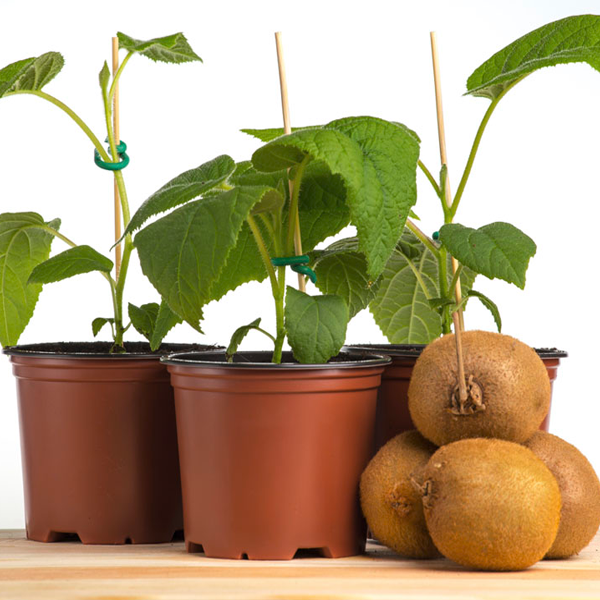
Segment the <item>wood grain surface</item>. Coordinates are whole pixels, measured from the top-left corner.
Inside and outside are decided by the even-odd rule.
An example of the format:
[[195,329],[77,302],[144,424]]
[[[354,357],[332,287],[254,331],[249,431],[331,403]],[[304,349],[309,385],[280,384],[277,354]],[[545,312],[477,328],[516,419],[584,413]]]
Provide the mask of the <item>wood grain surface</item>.
[[303,599],[340,600],[410,598],[431,600],[440,598],[461,600],[514,598],[531,599],[600,599],[600,535],[578,556],[563,561],[541,561],[525,571],[508,573],[470,572],[447,560],[419,561],[403,560],[376,543],[369,543],[366,555],[342,559],[327,559],[306,554],[291,561],[235,561],[205,558],[202,554],[186,554],[183,542],[162,545],[90,546],[78,542],[40,543],[26,540],[23,531],[0,531],[0,600],[55,600],[136,600],[239,599],[298,600]]

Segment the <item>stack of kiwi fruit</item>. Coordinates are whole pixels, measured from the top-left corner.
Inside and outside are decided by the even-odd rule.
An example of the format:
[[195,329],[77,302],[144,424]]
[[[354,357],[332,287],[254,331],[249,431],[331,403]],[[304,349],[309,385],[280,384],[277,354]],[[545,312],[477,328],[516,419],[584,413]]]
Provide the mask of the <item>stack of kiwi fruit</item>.
[[566,558],[577,553],[590,543],[600,524],[600,482],[590,463],[577,448],[556,436],[538,430],[549,409],[551,389],[546,367],[533,349],[511,336],[483,331],[466,331],[461,334],[465,384],[458,386],[459,368],[454,334],[447,335],[429,344],[416,362],[408,390],[409,411],[416,429],[397,435],[381,448],[363,472],[360,484],[361,506],[373,537],[406,558],[421,559],[444,556],[472,569],[509,571],[525,569],[543,558]]

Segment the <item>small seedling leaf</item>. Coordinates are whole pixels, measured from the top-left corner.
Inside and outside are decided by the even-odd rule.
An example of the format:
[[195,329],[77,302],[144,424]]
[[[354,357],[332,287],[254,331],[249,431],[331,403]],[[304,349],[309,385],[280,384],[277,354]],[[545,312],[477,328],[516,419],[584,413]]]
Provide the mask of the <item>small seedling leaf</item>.
[[114,325],[114,318],[107,318],[97,317],[92,322],[92,328],[93,336],[96,337],[102,328],[107,324]]
[[285,315],[285,326],[287,331],[289,343],[293,351],[294,357],[301,363],[308,363],[313,364],[326,362],[332,357],[339,353],[344,343],[349,316],[348,308],[345,302],[341,297],[334,295],[310,296],[293,288],[288,286],[286,294]]
[[511,224],[501,222],[497,222],[482,227],[478,229],[474,229],[455,223],[444,225],[440,230],[440,239],[449,252],[461,263],[474,271],[491,279],[498,278],[514,284],[523,289],[525,285],[525,277],[530,258],[534,256],[536,251],[536,245],[529,237]]
[[586,62],[596,70],[600,70],[600,15],[591,15],[570,16],[545,25],[521,37],[495,54],[474,71],[467,81],[467,94],[484,97],[494,100],[509,86],[531,73],[541,68],[565,63]]
[[153,334],[159,310],[159,305],[156,303],[150,303],[144,304],[138,307],[129,302],[128,307],[128,311],[129,317],[133,326],[138,332],[149,340]]
[[38,265],[33,269],[29,278],[29,283],[36,283],[45,284],[60,281],[76,275],[97,271],[106,273],[110,273],[114,265],[112,261],[89,246],[85,245],[81,245],[67,250],[45,261]]
[[500,334],[502,327],[502,322],[498,307],[492,300],[480,292],[471,289],[468,293],[468,297],[474,297],[479,299],[485,308],[486,308],[490,311],[492,315],[498,331]]
[[231,362],[241,343],[246,336],[250,331],[259,329],[261,319],[257,318],[249,324],[242,326],[235,330],[231,338],[230,342],[226,351],[226,355],[228,362]]

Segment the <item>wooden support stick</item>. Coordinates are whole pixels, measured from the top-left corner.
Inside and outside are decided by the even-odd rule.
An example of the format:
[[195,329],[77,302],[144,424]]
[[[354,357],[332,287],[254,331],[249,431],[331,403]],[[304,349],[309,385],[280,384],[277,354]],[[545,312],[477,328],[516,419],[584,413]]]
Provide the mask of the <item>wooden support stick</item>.
[[[275,36],[278,64],[280,84],[282,108],[284,125],[284,133],[287,134],[291,133],[291,123],[289,111],[289,107],[286,76],[283,55],[283,49],[281,37],[281,32],[276,32]],[[303,255],[300,227],[299,215],[296,216],[294,235],[294,246],[296,255]],[[305,292],[306,288],[305,279],[303,275],[298,272],[298,287],[300,291]],[[293,189],[293,182],[289,181],[289,188],[290,198],[292,197]]]
[[[447,157],[441,88],[441,83],[436,35],[435,32],[430,32],[433,66],[439,141],[441,163],[447,167]],[[468,397],[465,378],[461,334],[464,329],[464,323],[462,313],[460,309],[452,314],[455,333],[458,368],[458,380],[460,400],[464,402]],[[452,200],[449,182],[449,178],[446,176],[445,189],[445,202],[449,208],[452,204]],[[460,278],[458,278],[454,292],[457,304],[460,304],[462,297],[460,283]],[[453,273],[455,273],[458,267],[458,263],[453,256],[452,261]]]
[[[118,241],[122,235],[121,210],[119,192],[116,180],[115,178],[114,185],[114,212],[115,234],[115,241]],[[113,125],[116,145],[120,144],[119,115],[119,93],[118,84],[115,87],[113,109]],[[112,37],[112,72],[114,77],[119,67],[119,60],[118,55],[119,45],[119,41],[117,37]],[[115,279],[118,279],[121,263],[121,244],[115,245]]]

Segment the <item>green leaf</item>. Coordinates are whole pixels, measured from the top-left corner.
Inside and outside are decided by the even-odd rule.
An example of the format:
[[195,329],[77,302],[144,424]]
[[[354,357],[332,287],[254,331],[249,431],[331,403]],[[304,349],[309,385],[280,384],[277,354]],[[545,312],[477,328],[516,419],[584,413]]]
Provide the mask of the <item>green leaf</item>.
[[545,25],[523,36],[499,51],[474,71],[467,81],[467,94],[495,99],[509,86],[529,74],[541,68],[565,63],[586,62],[596,70],[600,70],[600,15],[581,15],[567,17]]
[[[269,142],[285,134],[283,128],[269,128],[267,129],[241,129],[241,132],[245,133],[262,141],[263,142]],[[290,132],[294,133],[293,132],[305,129],[317,129],[321,126],[307,126],[305,127],[292,127]]]
[[346,202],[350,210],[351,220],[357,229],[362,252],[366,255],[371,276],[377,277],[384,267],[400,235],[410,208],[416,202],[416,173],[419,145],[411,131],[402,126],[371,117],[357,117],[335,121],[321,128],[301,130],[274,140],[257,150],[252,157],[253,164],[258,170],[271,171],[292,167],[299,164],[307,155],[326,164],[331,173],[340,176],[346,189]]
[[129,302],[128,307],[128,311],[129,317],[133,326],[138,332],[149,340],[153,333],[159,310],[159,305],[156,303],[148,303],[138,307]]
[[89,246],[85,245],[81,245],[67,250],[45,261],[38,265],[33,269],[29,278],[29,282],[43,284],[60,281],[76,275],[96,271],[110,273],[114,265],[112,261]]
[[481,293],[471,289],[467,294],[468,297],[475,297],[479,299],[485,308],[487,308],[491,313],[498,330],[500,333],[502,328],[502,323],[500,314],[497,305],[488,297]]
[[[100,331],[106,324],[111,324],[111,330],[114,323],[114,318],[104,318],[98,317],[93,320],[92,325],[93,336],[96,337]],[[114,331],[113,336],[114,338]]]
[[151,348],[151,350],[155,350],[159,348],[164,338],[171,329],[184,321],[177,314],[173,312],[166,302],[162,299],[154,325],[154,328],[149,339]]
[[367,264],[364,255],[350,245],[346,247],[342,246],[338,243],[338,249],[331,249],[331,247],[324,251],[316,251],[312,253],[315,258],[313,268],[317,276],[316,286],[323,294],[334,294],[343,298],[349,308],[349,318],[351,319],[374,299],[379,285],[379,280],[373,282],[367,272]]
[[39,214],[30,212],[6,213],[0,215],[0,343],[4,346],[17,344],[19,338],[32,316],[42,287],[38,284],[27,285],[32,269],[47,259],[54,235],[39,228],[47,225],[57,230],[61,224],[59,220],[46,223]]
[[257,318],[249,324],[242,326],[235,330],[232,336],[226,352],[227,361],[232,361],[233,356],[237,351],[242,341],[250,331],[260,329],[261,318]]
[[[439,264],[434,255],[411,233],[406,230],[379,280],[375,298],[371,301],[369,308],[377,324],[390,343],[402,344],[429,343],[442,334],[442,321],[437,305],[431,306],[430,301],[441,297],[439,286]],[[476,275],[467,268],[462,268],[461,285],[464,296],[471,287]],[[451,260],[448,256],[447,272],[449,285],[452,277]],[[424,283],[427,292],[424,291],[419,279]]]
[[235,246],[243,224],[252,209],[271,188],[260,186],[244,186],[188,203],[144,228],[135,238],[135,245],[138,249],[142,270],[171,308],[175,312],[193,327],[199,329],[198,322],[202,317],[202,306],[216,297],[213,289],[228,259],[230,252]]
[[507,223],[497,222],[475,229],[469,228],[455,223],[443,225],[440,231],[440,239],[449,252],[460,262],[476,272],[482,274],[491,279],[498,278],[514,284],[523,289],[525,285],[525,276],[530,258],[534,256],[536,251],[536,245],[528,236],[515,227]]
[[30,58],[13,63],[0,70],[0,97],[12,92],[19,91],[31,91],[40,90],[58,74],[64,65],[64,59],[58,52],[48,52],[36,58]]
[[287,331],[288,341],[293,351],[294,357],[301,363],[317,364],[326,362],[332,357],[338,354],[344,343],[349,316],[348,307],[342,298],[334,295],[310,296],[293,288],[288,286],[286,294],[285,315],[285,326]]
[[169,210],[196,198],[224,182],[237,168],[233,159],[226,155],[222,155],[195,168],[182,173],[170,181],[153,194],[141,205],[132,218],[126,230],[124,236],[140,228],[150,217]]
[[117,36],[119,40],[119,47],[125,49],[130,52],[136,52],[150,58],[151,60],[169,63],[181,63],[185,62],[198,61],[202,62],[202,60],[192,49],[183,34],[179,33],[159,38],[143,41],[132,38],[118,31]]
[[101,89],[103,93],[103,97],[107,96],[108,87],[109,89],[110,75],[110,71],[106,61],[105,61],[103,66],[99,74],[99,81]]

